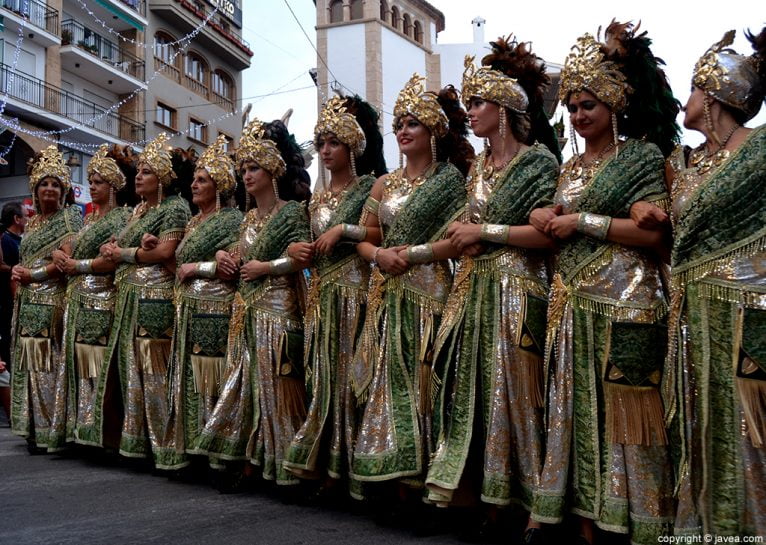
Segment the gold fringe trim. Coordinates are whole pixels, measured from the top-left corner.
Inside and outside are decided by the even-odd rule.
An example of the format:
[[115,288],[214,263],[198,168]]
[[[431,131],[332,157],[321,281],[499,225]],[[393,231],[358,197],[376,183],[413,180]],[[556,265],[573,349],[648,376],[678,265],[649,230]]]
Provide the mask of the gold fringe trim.
[[607,265],[613,261],[614,255],[615,244],[609,244],[597,251],[595,257],[575,272],[570,280],[566,283],[567,289],[572,289],[581,281],[586,278],[593,276],[603,269]]
[[538,354],[526,350],[518,349],[519,359],[519,364],[517,368],[519,374],[522,398],[528,399],[532,407],[537,408],[544,408],[543,367],[543,358]]
[[744,304],[745,306],[762,308],[766,307],[766,293],[761,293],[754,290],[752,285],[738,285],[734,284],[730,285],[708,282],[700,282],[698,290],[700,297],[735,304]]
[[671,284],[673,288],[697,281],[729,265],[733,260],[751,257],[758,253],[766,250],[766,234],[759,232],[754,235],[751,240],[747,240],[737,247],[729,250],[724,249],[719,255],[714,254],[702,262],[680,270],[677,267],[671,271]]
[[102,368],[106,350],[105,346],[98,346],[81,343],[75,343],[75,355],[77,363],[78,378],[82,379],[87,378],[89,379],[98,377]]
[[430,409],[432,405],[433,385],[433,381],[432,377],[433,373],[432,363],[433,357],[433,342],[435,334],[433,323],[433,315],[429,314],[425,320],[423,333],[420,340],[421,344],[418,360],[419,367],[418,386],[418,409],[421,416],[430,414]]
[[226,359],[223,357],[212,357],[208,356],[190,355],[195,388],[196,393],[209,397],[219,397],[221,383],[226,369]]
[[171,347],[171,339],[158,339],[136,338],[136,358],[138,363],[147,375],[164,375],[167,371],[167,363],[170,355]]
[[[63,285],[53,292],[49,291],[42,292],[35,290],[30,290],[24,286],[18,285],[18,295],[21,300],[32,303],[50,305],[60,307],[63,302],[61,297],[65,295],[65,288]],[[50,286],[50,281],[46,281],[45,284]]]
[[570,297],[573,307],[609,318],[618,321],[634,321],[644,323],[653,323],[661,319],[667,314],[668,308],[667,303],[663,300],[657,302],[653,307],[633,306],[628,304],[607,299],[597,299],[579,294],[574,294]]
[[276,390],[278,410],[280,415],[288,417],[293,424],[294,428],[297,429],[302,425],[306,418],[307,414],[307,404],[305,386],[302,380],[296,377],[284,376],[278,376],[277,381]]
[[379,353],[378,315],[383,299],[383,289],[387,280],[376,266],[374,267],[371,276],[365,320],[357,350],[361,350],[360,361],[363,367],[361,371],[352,372],[352,384],[357,403],[360,406],[367,401],[369,387],[372,379],[372,370]]
[[444,304],[443,318],[437,336],[435,350],[438,350],[445,341],[448,334],[461,315],[465,306],[465,301],[470,285],[470,278],[475,264],[475,260],[468,256],[460,258],[455,273],[452,288],[445,305]]
[[659,390],[655,387],[645,386],[633,386],[604,382],[604,388],[606,396],[606,428],[608,436],[612,443],[649,446],[656,445],[667,445],[667,439],[662,402]]
[[[109,311],[113,310],[115,300],[116,292],[113,288],[108,297],[100,297],[84,293],[75,288],[67,290],[67,304],[75,303],[84,306],[89,309],[94,310],[102,310]],[[70,287],[74,286],[70,283]]]
[[39,337],[30,337],[20,336],[18,341],[21,345],[21,351],[18,366],[19,370],[23,370],[37,372],[52,372],[51,351],[52,353],[51,339]]
[[745,378],[743,377],[736,377],[736,386],[741,401],[747,428],[747,433],[752,443],[755,448],[763,448],[766,435],[766,381]]

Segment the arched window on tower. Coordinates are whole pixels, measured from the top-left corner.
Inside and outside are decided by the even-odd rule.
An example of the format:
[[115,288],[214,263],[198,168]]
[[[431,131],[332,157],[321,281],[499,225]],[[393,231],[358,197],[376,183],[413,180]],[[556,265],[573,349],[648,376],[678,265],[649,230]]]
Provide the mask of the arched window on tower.
[[417,42],[422,44],[423,42],[423,37],[424,39],[422,25],[419,21],[416,20],[413,25],[414,31],[414,38]]
[[412,34],[412,27],[411,18],[409,14],[404,14],[403,19],[403,33],[411,38]]
[[342,0],[332,0],[330,4],[330,22],[332,23],[343,22],[343,4]]
[[380,19],[385,22],[389,20],[388,17],[389,9],[388,4],[385,0],[381,0],[380,3]]
[[350,16],[352,20],[361,19],[363,16],[363,0],[352,0],[350,6]]
[[399,28],[400,14],[399,9],[395,6],[394,5],[391,9],[391,24],[393,28],[397,29]]

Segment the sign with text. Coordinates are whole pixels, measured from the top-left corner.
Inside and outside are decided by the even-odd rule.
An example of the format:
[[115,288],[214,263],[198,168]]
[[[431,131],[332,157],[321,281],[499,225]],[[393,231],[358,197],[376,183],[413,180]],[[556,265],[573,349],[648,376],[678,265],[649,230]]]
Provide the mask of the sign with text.
[[217,8],[219,13],[233,22],[237,27],[242,28],[242,11],[238,4],[240,2],[233,0],[206,0],[209,4]]

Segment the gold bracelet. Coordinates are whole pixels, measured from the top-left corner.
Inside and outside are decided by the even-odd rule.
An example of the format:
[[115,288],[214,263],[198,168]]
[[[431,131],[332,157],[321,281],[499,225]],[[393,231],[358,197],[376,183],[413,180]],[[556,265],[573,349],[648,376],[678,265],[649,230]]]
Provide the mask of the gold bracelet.
[[288,257],[276,259],[269,262],[269,271],[271,275],[280,275],[287,274],[293,271],[293,262],[292,258]]
[[46,266],[42,266],[30,270],[30,277],[33,282],[41,282],[47,280],[49,277]]
[[217,262],[213,261],[208,262],[197,262],[195,265],[195,270],[196,276],[203,278],[215,278],[217,270]]
[[367,230],[365,226],[343,223],[342,226],[342,236],[345,238],[356,241],[362,241],[366,238],[367,234]]
[[137,251],[140,249],[137,247],[130,248],[120,248],[120,258],[122,262],[134,264],[137,263]]
[[371,261],[370,260],[371,265],[375,266],[378,264],[377,259],[377,257],[379,253],[382,249],[382,247],[378,246],[374,251]]
[[580,233],[598,240],[604,240],[606,239],[612,218],[607,216],[599,215],[587,212],[583,212],[579,214],[577,224],[577,231]]
[[508,243],[510,232],[510,226],[506,225],[492,224],[486,224],[486,223],[481,226],[480,240],[504,245]]
[[428,263],[434,260],[433,244],[429,243],[408,247],[407,251],[408,261],[412,264],[417,264]]
[[81,260],[75,260],[75,271],[80,274],[88,274],[93,272],[93,259],[85,259]]

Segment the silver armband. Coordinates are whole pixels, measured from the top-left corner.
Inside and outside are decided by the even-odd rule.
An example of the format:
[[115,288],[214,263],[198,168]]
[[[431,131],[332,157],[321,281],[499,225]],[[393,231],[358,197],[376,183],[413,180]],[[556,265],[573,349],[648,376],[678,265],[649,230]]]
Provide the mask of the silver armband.
[[590,212],[583,212],[578,215],[577,230],[580,233],[598,240],[605,240],[611,223],[611,217],[589,213]]

